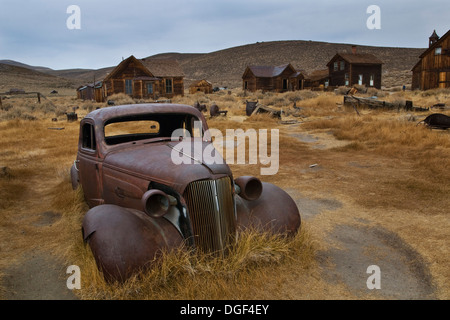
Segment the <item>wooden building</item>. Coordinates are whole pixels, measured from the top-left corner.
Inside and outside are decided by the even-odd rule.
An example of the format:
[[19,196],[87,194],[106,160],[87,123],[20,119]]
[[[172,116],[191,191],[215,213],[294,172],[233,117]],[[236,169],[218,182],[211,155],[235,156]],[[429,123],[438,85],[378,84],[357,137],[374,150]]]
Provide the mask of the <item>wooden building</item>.
[[212,83],[208,81],[203,79],[204,80],[198,80],[194,82],[189,86],[189,90],[190,94],[194,94],[198,92],[202,92],[206,94],[209,94],[213,92],[213,88]]
[[253,92],[258,90],[278,92],[294,91],[303,89],[304,85],[304,76],[302,72],[298,71],[290,64],[279,66],[248,66],[245,71],[242,77],[243,81],[243,89]]
[[412,79],[412,89],[427,90],[437,88],[450,88],[450,29],[444,36],[440,37],[436,34],[435,30],[429,39],[429,48],[423,52],[417,64],[412,69],[413,74]]
[[343,86],[364,85],[367,87],[373,87],[381,89],[382,77],[382,66],[383,62],[373,55],[365,53],[357,53],[356,45],[352,47],[352,53],[338,53],[329,61],[327,65],[329,73],[329,86]]
[[305,88],[315,89],[316,88],[327,88],[329,85],[329,71],[328,69],[324,69],[322,70],[316,70],[307,75],[305,79]]
[[184,74],[176,60],[156,59],[138,59],[131,55],[130,57],[122,61],[103,81],[103,90],[106,96],[110,96],[119,93],[124,93],[136,99],[157,99],[163,97],[169,99],[178,95],[184,96]]
[[103,85],[102,81],[96,81],[95,83],[91,83],[84,86],[79,87],[77,90],[77,97],[78,99],[95,101],[96,102],[104,102],[106,97],[105,96],[103,90]]

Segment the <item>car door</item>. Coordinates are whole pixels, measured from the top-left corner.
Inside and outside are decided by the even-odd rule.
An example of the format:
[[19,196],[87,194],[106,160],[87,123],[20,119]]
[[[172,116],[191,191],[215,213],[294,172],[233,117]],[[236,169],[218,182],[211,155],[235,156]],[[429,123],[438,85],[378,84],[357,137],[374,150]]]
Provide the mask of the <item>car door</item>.
[[77,165],[79,172],[79,176],[86,200],[89,206],[92,207],[103,204],[101,180],[100,181],[102,163],[98,156],[97,140],[95,134],[95,127],[93,122],[87,120],[81,124],[81,135],[79,144],[79,148],[77,160]]

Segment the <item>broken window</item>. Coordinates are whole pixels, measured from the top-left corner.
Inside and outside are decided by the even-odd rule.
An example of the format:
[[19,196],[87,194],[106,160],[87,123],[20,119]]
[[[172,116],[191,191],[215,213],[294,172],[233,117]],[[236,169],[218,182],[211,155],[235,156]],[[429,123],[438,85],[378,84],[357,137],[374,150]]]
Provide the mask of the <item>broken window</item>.
[[347,72],[345,75],[345,86],[349,86],[349,75]]
[[340,69],[342,72],[345,68],[345,61],[341,61],[340,64]]

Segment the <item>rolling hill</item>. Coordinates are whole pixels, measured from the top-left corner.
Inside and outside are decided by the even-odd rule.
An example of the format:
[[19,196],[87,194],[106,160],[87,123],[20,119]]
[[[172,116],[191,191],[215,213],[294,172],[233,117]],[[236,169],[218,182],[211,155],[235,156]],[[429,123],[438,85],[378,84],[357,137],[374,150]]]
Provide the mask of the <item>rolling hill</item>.
[[[247,65],[279,65],[290,63],[299,70],[309,73],[315,70],[325,69],[328,62],[337,52],[351,52],[352,44],[342,44],[312,41],[281,41],[261,42],[230,48],[209,53],[162,53],[145,58],[165,58],[178,60],[186,76],[184,85],[188,86],[193,80],[206,79],[212,82],[214,86],[237,88],[241,87],[241,77]],[[388,87],[407,85],[411,83],[411,69],[417,62],[418,58],[425,48],[404,48],[361,46],[356,46],[359,53],[372,53],[384,62],[383,69],[383,86]],[[84,69],[53,70],[45,67],[32,67],[9,60],[7,66],[29,69],[35,72],[31,77],[36,81],[41,75],[43,81],[55,81],[60,84],[65,83],[72,87],[104,78],[115,66],[96,70]],[[23,75],[17,79],[9,76],[10,86],[15,86],[14,81],[22,79]],[[0,77],[6,81],[4,68],[0,72]]]

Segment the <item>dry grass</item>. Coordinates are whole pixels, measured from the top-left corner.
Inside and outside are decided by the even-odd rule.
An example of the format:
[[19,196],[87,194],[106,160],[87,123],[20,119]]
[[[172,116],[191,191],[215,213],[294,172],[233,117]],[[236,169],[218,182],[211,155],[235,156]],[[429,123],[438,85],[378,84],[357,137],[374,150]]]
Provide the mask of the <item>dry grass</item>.
[[[51,252],[69,265],[80,265],[82,272],[82,290],[77,293],[82,299],[301,299],[356,298],[344,285],[330,282],[323,278],[316,253],[329,247],[325,237],[336,224],[354,223],[356,219],[363,219],[375,225],[380,225],[396,233],[425,259],[437,285],[439,298],[448,299],[450,286],[448,216],[450,182],[450,140],[448,132],[429,130],[405,119],[405,113],[361,109],[359,118],[353,110],[337,107],[343,97],[334,94],[305,92],[280,94],[258,93],[245,96],[241,89],[210,95],[198,94],[175,98],[172,102],[193,105],[196,101],[207,104],[217,103],[220,108],[229,111],[227,117],[207,118],[209,127],[219,129],[225,134],[226,129],[280,129],[280,170],[276,176],[260,176],[260,165],[231,165],[234,175],[254,175],[288,190],[300,192],[312,198],[331,197],[343,202],[344,208],[337,213],[324,212],[315,219],[304,221],[302,232],[292,240],[247,232],[241,235],[237,245],[225,259],[219,259],[184,251],[165,253],[159,268],[139,274],[124,284],[106,284],[98,271],[89,249],[81,240],[80,228],[81,220],[87,209],[80,190],[75,192],[71,188],[68,171],[76,155],[78,132],[78,123],[50,122],[55,111],[36,108],[26,100],[8,101],[13,107],[0,111],[0,166],[9,167],[9,175],[0,177],[0,191],[2,218],[0,224],[0,236],[10,241],[1,243],[0,270],[20,259],[23,254],[37,248]],[[300,109],[299,125],[284,126],[267,114],[245,118],[245,101],[255,98],[282,110],[291,110],[294,102]],[[413,100],[415,105],[429,106],[439,101],[448,101],[450,95],[446,90],[432,93],[400,92],[386,95],[386,99]],[[318,134],[332,141],[349,142],[345,145],[324,149],[314,148],[294,136],[300,133]],[[71,97],[51,99],[60,110],[79,106],[78,112],[81,117],[94,108],[107,105],[81,102]],[[32,225],[43,211],[61,212],[61,219],[44,229]],[[310,170],[308,166],[317,162],[323,170]],[[20,116],[8,115],[16,108],[23,110]],[[47,129],[56,126],[65,128],[59,131]],[[420,120],[429,113],[415,114]],[[36,120],[27,120],[27,113]]]

